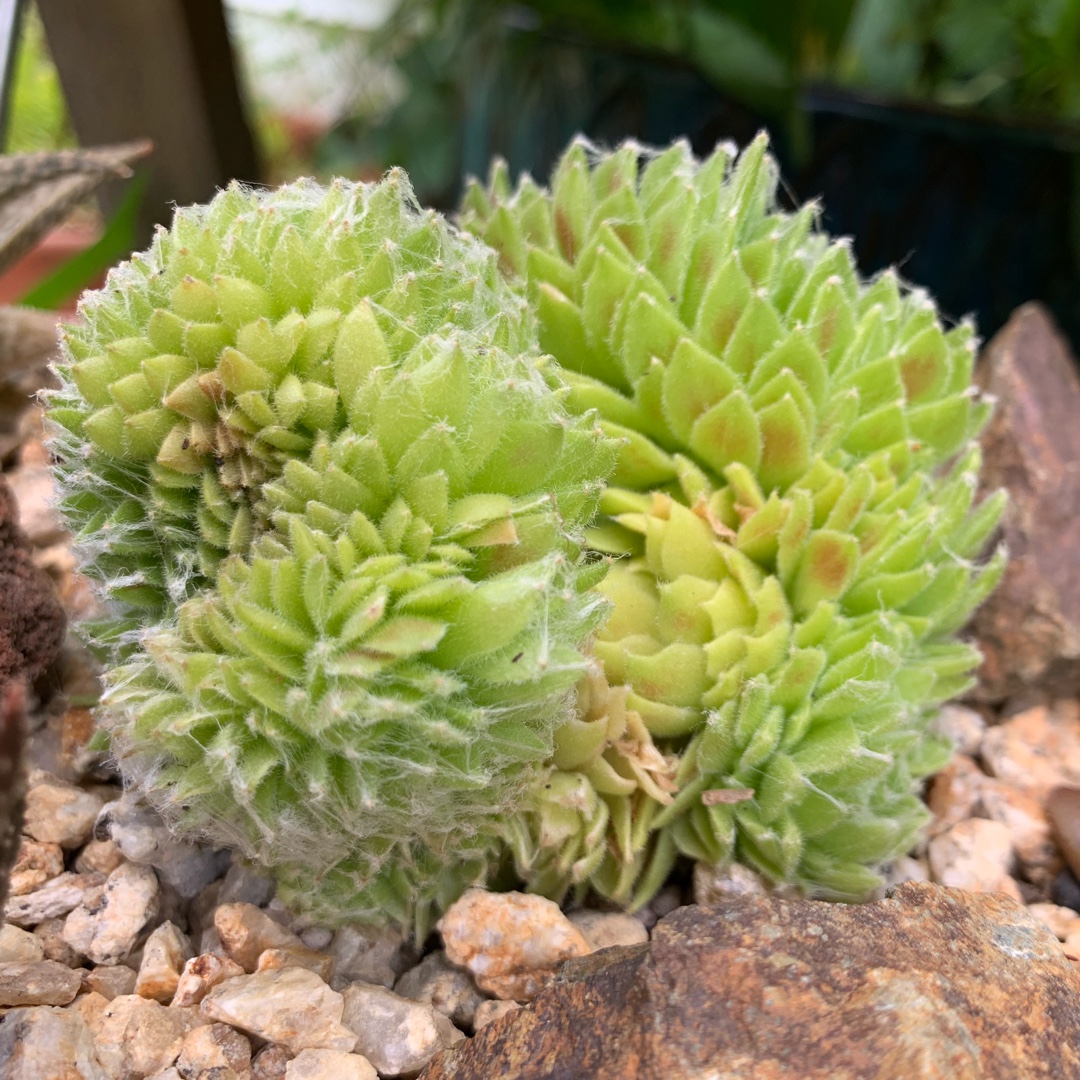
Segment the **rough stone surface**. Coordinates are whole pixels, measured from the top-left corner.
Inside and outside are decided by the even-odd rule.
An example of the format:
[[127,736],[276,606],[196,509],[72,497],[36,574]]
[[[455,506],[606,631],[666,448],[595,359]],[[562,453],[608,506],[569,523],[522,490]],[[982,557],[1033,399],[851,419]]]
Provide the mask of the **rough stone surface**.
[[282,1046],[272,1044],[262,1048],[255,1056],[252,1065],[252,1069],[254,1080],[282,1080],[286,1075],[287,1066],[290,1059],[288,1051]]
[[933,728],[953,741],[957,753],[974,757],[978,752],[987,724],[985,718],[975,709],[959,704],[948,704],[943,706],[933,723]]
[[585,938],[553,902],[538,896],[515,893],[496,894],[473,888],[469,890],[449,908],[438,924],[449,961],[468,969],[481,989],[498,998],[529,1001],[552,980],[560,964],[569,958],[588,954],[591,950]]
[[983,819],[968,819],[959,823],[944,833],[931,839],[928,846],[928,857],[932,877],[937,883],[976,892],[1005,892],[1019,901],[1020,895],[1009,873],[1014,858],[1011,838],[1008,827],[1000,822]]
[[494,999],[484,1001],[477,1009],[474,1019],[474,1030],[478,1032],[489,1024],[512,1012],[522,1008],[520,1004],[514,1001],[506,1001]]
[[369,1060],[379,1073],[385,1076],[414,1075],[438,1053],[463,1041],[465,1037],[443,1014],[432,1006],[405,999],[383,987],[372,984],[354,983],[344,990],[343,1024],[356,1034],[355,1051]]
[[528,1006],[487,1025],[471,1042],[434,1060],[421,1080],[537,1079],[586,1076],[593,1080],[778,1080],[797,1077],[801,1080],[988,1080],[993,1077],[1055,1078],[1080,1076],[1080,977],[1049,930],[1008,898],[911,883],[898,886],[890,899],[858,906],[754,897],[733,898],[713,907],[684,907],[657,925],[650,944],[603,951],[565,965],[557,981]]
[[1080,548],[1080,474],[1075,464],[1080,458],[1080,379],[1075,361],[1046,310],[1035,303],[1020,307],[987,347],[979,364],[978,382],[999,400],[997,410],[982,438],[984,457],[983,485],[990,490],[1005,486],[1011,496],[1002,531],[1010,553],[1009,565],[998,591],[976,613],[972,627],[984,654],[978,693],[984,700],[999,700],[1026,692],[1071,694],[1080,690],[1080,578],[1071,554]]
[[228,955],[249,973],[255,972],[260,956],[265,950],[275,948],[304,948],[297,936],[280,926],[260,909],[248,903],[228,903],[217,906],[214,916],[214,926]]
[[178,985],[181,973],[187,960],[192,956],[190,943],[187,937],[174,923],[166,921],[154,929],[144,945],[135,989],[135,993],[167,1004],[172,1000]]
[[593,951],[614,946],[639,944],[648,940],[648,932],[640,921],[633,916],[619,912],[604,912],[592,910],[579,910],[568,914],[569,920],[581,933]]
[[106,881],[102,895],[91,903],[84,902],[69,914],[65,923],[64,936],[70,946],[96,963],[114,963],[125,959],[133,948],[141,930],[157,911],[160,890],[154,871],[147,866],[125,863],[112,872]]
[[458,1026],[465,1029],[471,1028],[476,1010],[484,999],[469,974],[449,962],[443,950],[436,950],[424,958],[421,963],[400,977],[394,987],[394,992],[401,997],[431,1005],[448,1017]]
[[179,979],[172,1002],[175,1007],[185,1007],[199,1004],[205,997],[211,988],[226,980],[245,974],[243,968],[227,957],[221,957],[214,954],[202,954],[187,961]]
[[31,838],[43,843],[53,843],[67,849],[79,847],[90,838],[96,819],[104,804],[100,797],[39,770],[34,770],[30,773],[23,830]]
[[134,994],[138,973],[126,965],[118,964],[116,965],[98,965],[87,974],[84,981],[88,990],[99,994],[109,1001],[121,996]]
[[19,896],[41,888],[45,883],[61,874],[64,869],[64,857],[62,848],[57,843],[43,843],[24,836],[21,840],[18,853],[11,872],[8,891],[8,896]]
[[168,1068],[175,1063],[187,1033],[204,1022],[195,1011],[166,1007],[155,1001],[135,995],[122,995],[108,1002],[83,1007],[82,1013],[92,1031],[99,1061],[118,1080],[136,1080]]
[[64,940],[63,933],[65,925],[65,919],[61,918],[47,919],[35,927],[34,934],[42,943],[45,958],[59,962],[71,967],[81,967],[85,959]]
[[13,1010],[0,1022],[0,1079],[5,1080],[115,1080],[98,1062],[90,1030],[78,1013],[67,1009],[40,1006]]
[[242,1077],[249,1075],[251,1062],[251,1045],[249,1040],[242,1034],[225,1024],[213,1023],[194,1028],[185,1036],[176,1066],[181,1078],[197,1080],[204,1071],[217,1068],[229,1068]]
[[0,964],[38,961],[44,959],[44,948],[40,939],[34,934],[10,924],[5,924],[0,929]]
[[1065,941],[1070,934],[1080,932],[1080,913],[1072,909],[1049,903],[1035,903],[1028,905],[1029,913],[1048,927],[1060,941]]
[[122,798],[108,806],[98,819],[95,835],[99,839],[112,839],[125,858],[135,863],[152,867],[158,871],[162,882],[169,884],[185,899],[191,899],[226,870],[230,857],[228,851],[219,851],[174,839],[159,816],[130,793],[125,793]]
[[106,876],[122,864],[124,857],[118,846],[112,840],[92,840],[83,847],[75,861],[75,869],[80,872],[97,872]]
[[947,831],[960,822],[975,815],[987,776],[973,759],[965,755],[956,755],[930,782],[926,796],[926,802],[934,817],[928,829],[931,836]]
[[693,902],[700,905],[716,903],[734,897],[746,895],[766,896],[769,891],[760,875],[753,870],[740,864],[715,865],[697,861],[693,871]]
[[231,978],[212,988],[200,1005],[203,1016],[210,1020],[229,1024],[269,1042],[279,1043],[294,1054],[309,1047],[352,1051],[356,1042],[356,1035],[342,1024],[343,999],[312,972],[298,967]]
[[81,985],[81,976],[77,971],[65,965],[49,960],[40,960],[35,962],[21,962],[0,964],[0,1007],[48,1005],[61,1006],[69,1004],[76,996]]
[[1080,873],[1080,787],[1059,786],[1051,789],[1046,800],[1046,810],[1054,838],[1061,853],[1074,876]]
[[218,898],[218,903],[246,903],[260,908],[273,898],[276,886],[272,879],[245,865],[235,856],[221,882]]
[[370,1062],[361,1055],[331,1050],[308,1049],[303,1051],[287,1064],[285,1074],[286,1080],[378,1080],[378,1074]]
[[256,971],[276,970],[289,967],[301,967],[313,972],[329,984],[333,973],[334,960],[330,955],[300,946],[278,947],[265,950],[260,954],[256,966]]
[[1034,883],[1047,884],[1062,868],[1062,860],[1052,839],[1049,821],[1039,800],[1030,793],[998,780],[987,778],[981,788],[980,803],[985,816],[1006,826],[1009,830],[1013,848],[1025,877]]
[[81,904],[88,893],[102,886],[105,880],[103,876],[95,873],[81,874],[65,872],[50,880],[42,887],[24,895],[10,897],[4,905],[4,919],[22,928],[33,927],[50,919],[66,915]]
[[334,987],[341,988],[354,980],[393,988],[397,978],[409,967],[408,950],[400,931],[393,927],[377,930],[361,927],[345,926],[335,932],[328,950],[335,960]]
[[1059,785],[1080,785],[1080,719],[1066,710],[1039,705],[1016,714],[1003,723],[989,729],[983,739],[981,750],[982,761],[989,773],[1043,800],[1052,788]]

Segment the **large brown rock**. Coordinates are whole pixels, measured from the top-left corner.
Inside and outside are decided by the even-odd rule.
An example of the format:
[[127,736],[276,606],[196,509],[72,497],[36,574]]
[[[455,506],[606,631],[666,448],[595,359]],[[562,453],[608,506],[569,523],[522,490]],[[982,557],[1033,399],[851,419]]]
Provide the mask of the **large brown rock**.
[[420,1080],[707,1080],[930,1080],[988,1080],[992,1077],[1080,1077],[1080,978],[1052,933],[1016,902],[1001,895],[968,893],[925,883],[905,883],[880,902],[859,906],[753,896],[733,897],[712,907],[682,907],[657,925],[650,944],[608,949],[565,964],[557,981],[531,1003],[487,1025],[472,1041],[435,1059]]
[[987,347],[978,365],[978,382],[998,399],[995,415],[982,438],[985,460],[983,483],[990,491],[1004,486],[1011,500],[1002,531],[1011,556],[1001,587],[976,615],[972,626],[984,652],[978,695],[989,702],[1012,696],[1070,696],[1080,691],[1080,388],[1080,374],[1067,344],[1044,307],[1029,303],[1018,310]]

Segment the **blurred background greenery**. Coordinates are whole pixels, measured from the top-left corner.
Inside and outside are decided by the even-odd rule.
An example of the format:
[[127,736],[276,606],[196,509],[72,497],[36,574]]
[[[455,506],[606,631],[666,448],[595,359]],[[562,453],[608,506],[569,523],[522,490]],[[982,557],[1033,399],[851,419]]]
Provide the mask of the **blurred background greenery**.
[[[465,174],[484,173],[494,153],[542,178],[567,140],[578,131],[609,144],[628,135],[657,144],[685,135],[700,154],[725,137],[744,143],[762,126],[770,128],[792,198],[823,197],[829,229],[854,234],[860,262],[868,272],[893,262],[938,294],[950,315],[976,311],[985,333],[997,328],[1016,304],[1034,296],[1048,303],[1076,340],[1080,335],[1080,0],[224,0],[268,183],[303,175],[375,176],[394,163],[408,169],[421,200],[446,210],[455,207]],[[18,55],[7,150],[59,148],[72,140],[41,26],[31,12]]]

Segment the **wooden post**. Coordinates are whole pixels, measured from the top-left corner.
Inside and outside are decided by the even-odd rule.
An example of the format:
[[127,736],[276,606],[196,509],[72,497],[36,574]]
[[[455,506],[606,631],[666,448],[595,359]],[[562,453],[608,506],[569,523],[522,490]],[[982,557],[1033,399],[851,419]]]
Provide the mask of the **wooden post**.
[[[232,179],[258,181],[258,157],[244,113],[221,0],[38,0],[38,6],[77,136],[84,147],[150,137],[156,146],[148,164],[152,173],[140,221],[144,241],[156,223],[170,220],[172,205],[205,201]],[[115,205],[119,192],[106,192],[105,206]]]

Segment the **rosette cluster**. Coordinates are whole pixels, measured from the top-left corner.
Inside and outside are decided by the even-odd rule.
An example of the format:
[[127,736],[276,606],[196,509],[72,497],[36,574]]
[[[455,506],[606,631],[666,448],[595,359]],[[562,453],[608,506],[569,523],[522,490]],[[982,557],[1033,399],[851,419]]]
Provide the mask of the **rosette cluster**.
[[544,370],[527,305],[501,282],[492,252],[416,207],[405,175],[393,171],[380,184],[295,184],[267,194],[232,186],[207,206],[181,210],[149,251],[112,271],[104,289],[83,297],[80,324],[66,328],[60,389],[50,401],[65,513],[109,610],[91,632],[112,653],[101,714],[123,771],[184,834],[232,844],[275,870],[294,901],[327,919],[390,917],[423,929],[429,909],[483,873],[494,855],[493,824],[518,802],[536,767],[547,759],[585,665],[579,648],[598,623],[602,602],[588,587],[603,567],[582,559],[582,532],[593,516],[617,449],[592,418],[569,414],[556,375]]
[[700,163],[681,142],[658,154],[632,144],[601,154],[579,139],[560,160],[547,191],[525,176],[514,190],[499,162],[486,189],[473,183],[464,201],[463,224],[499,251],[501,269],[538,312],[540,345],[562,365],[575,411],[596,410],[623,450],[588,543],[616,561],[601,588],[614,610],[593,644],[608,686],[627,688],[618,705],[645,727],[653,752],[673,762],[664,790],[652,790],[612,760],[621,785],[586,761],[551,759],[551,788],[515,824],[514,848],[521,872],[552,895],[586,883],[623,903],[647,901],[679,853],[716,864],[735,859],[819,897],[861,898],[881,880],[875,868],[908,848],[925,820],[917,782],[943,764],[952,748],[931,730],[937,705],[967,687],[979,654],[955,635],[1001,574],[1004,552],[982,559],[1004,505],[1000,494],[975,504],[980,455],[974,441],[992,407],[971,388],[975,344],[969,323],[946,329],[927,294],[904,286],[892,271],[861,279],[847,244],[822,233],[813,203],[790,213],[776,207],[777,170],[762,135],[740,155],[724,145]]

